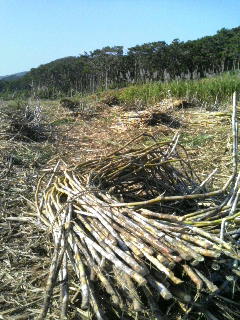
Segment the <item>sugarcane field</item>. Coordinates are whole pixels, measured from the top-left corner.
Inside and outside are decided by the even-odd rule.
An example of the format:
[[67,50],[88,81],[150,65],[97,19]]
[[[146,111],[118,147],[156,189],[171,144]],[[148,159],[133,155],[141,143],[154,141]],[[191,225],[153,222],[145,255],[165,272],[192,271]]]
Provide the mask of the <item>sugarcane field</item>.
[[25,101],[18,100],[0,101],[0,242],[0,319],[12,320],[37,319],[77,319],[168,320],[239,320],[240,316],[240,202],[239,130],[240,92],[233,92],[222,106],[202,100],[176,97],[170,93],[162,99],[146,102],[140,99],[122,101],[110,91],[101,95],[93,94],[86,97],[46,100],[32,97]]

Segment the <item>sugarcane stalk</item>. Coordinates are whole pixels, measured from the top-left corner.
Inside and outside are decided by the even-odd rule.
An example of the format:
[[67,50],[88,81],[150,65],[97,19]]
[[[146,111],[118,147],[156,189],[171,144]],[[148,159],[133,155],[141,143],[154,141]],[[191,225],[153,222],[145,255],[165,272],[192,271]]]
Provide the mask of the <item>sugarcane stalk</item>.
[[143,251],[143,252],[145,256],[157,269],[165,274],[173,283],[178,284],[182,283],[183,281],[175,276],[173,272],[168,268],[164,266],[161,262],[152,256],[148,255],[147,253]]
[[84,234],[80,228],[75,224],[75,226],[73,227],[76,231],[76,233],[88,243],[94,247],[101,255],[110,261],[112,261],[116,267],[125,272],[129,275],[141,285],[144,285],[146,282],[146,280],[139,274],[133,270],[128,267],[127,265],[122,262],[111,252],[111,253],[106,251],[95,242]]
[[147,217],[152,217],[157,218],[161,220],[165,220],[173,222],[178,222],[182,221],[182,217],[176,216],[173,215],[160,213],[151,211],[147,209],[143,208],[139,209],[139,210],[142,216]]
[[60,240],[59,242],[59,246],[56,247],[55,250],[53,257],[51,266],[49,272],[49,277],[48,277],[43,306],[39,315],[37,319],[40,320],[44,320],[47,314],[48,310],[50,306],[50,302],[52,297],[53,289],[56,282],[57,277],[59,270],[63,257],[65,249],[63,247],[60,251]]
[[201,290],[203,286],[203,282],[198,276],[192,269],[189,265],[185,264],[182,265],[182,266],[184,270],[191,280],[193,281],[197,288],[197,290]]
[[114,246],[106,239],[105,238],[105,243],[108,244],[108,245],[112,250],[114,252],[124,261],[135,271],[140,274],[144,276],[145,275],[148,273],[148,270],[147,270],[137,263],[137,262],[131,255],[127,254],[123,251],[118,248],[119,247]]
[[84,264],[83,264],[79,250],[73,238],[70,233],[70,241],[72,249],[74,253],[74,257],[72,254],[69,248],[68,249],[68,256],[73,266],[80,281],[80,285],[81,293],[82,298],[81,309],[85,310],[88,309],[89,303],[89,289],[87,280],[86,275]]
[[215,168],[208,176],[205,180],[201,182],[201,183],[198,187],[194,189],[192,193],[193,193],[193,194],[198,192],[199,190],[203,189],[203,188],[209,181],[214,175],[217,171],[219,169]]
[[119,295],[111,283],[109,278],[108,278],[100,271],[96,272],[97,276],[101,282],[105,289],[108,294],[111,295],[112,300],[115,305],[121,305],[122,303],[122,302]]
[[148,275],[147,278],[148,282],[152,287],[158,291],[163,298],[165,300],[169,300],[173,298],[172,294],[171,293],[163,284],[156,280],[150,275]]
[[200,271],[195,268],[194,269],[195,273],[199,276],[200,279],[204,282],[208,289],[212,292],[216,292],[218,289],[219,288],[215,285],[203,275]]
[[189,225],[189,229],[193,231],[195,233],[206,238],[207,239],[211,240],[211,241],[216,243],[220,245],[224,248],[230,251],[230,253],[232,249],[231,245],[220,239],[212,234],[209,233],[199,228],[195,227],[190,227]]
[[[128,218],[127,218],[123,215],[115,215],[115,220],[120,224],[121,224],[127,229],[131,232],[133,232],[136,236],[140,237],[157,249],[165,255],[167,256],[171,256],[171,254],[172,250],[166,246],[164,245],[155,237],[150,233]],[[114,214],[116,212],[112,211],[113,215]]]
[[122,271],[119,275],[122,281],[122,286],[126,289],[131,300],[132,300],[133,308],[134,311],[140,311],[142,310],[142,306],[141,301],[134,284],[130,277],[124,273]]
[[69,300],[68,283],[68,279],[67,260],[67,255],[65,251],[63,258],[63,261],[62,266],[60,271],[60,275],[59,279],[61,284],[61,311],[60,320],[65,319],[67,318],[68,304]]

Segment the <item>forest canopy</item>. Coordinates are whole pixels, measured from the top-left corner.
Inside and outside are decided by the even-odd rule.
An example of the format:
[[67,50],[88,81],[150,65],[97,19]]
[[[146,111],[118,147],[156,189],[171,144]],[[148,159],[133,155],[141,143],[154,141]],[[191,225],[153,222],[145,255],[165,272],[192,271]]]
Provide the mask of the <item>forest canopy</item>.
[[129,48],[125,54],[123,46],[109,46],[76,56],[72,56],[59,59],[32,69],[25,75],[18,79],[6,81],[0,80],[0,96],[6,98],[18,96],[20,95],[26,97],[33,94],[41,98],[53,98],[80,93],[89,93],[104,89],[124,87],[129,84],[140,83],[144,83],[152,81],[168,81],[172,79],[196,79],[218,73],[231,70],[235,70],[240,68],[240,27],[230,29],[221,29],[215,35],[185,42],[175,39],[169,44],[164,41],[146,43]]

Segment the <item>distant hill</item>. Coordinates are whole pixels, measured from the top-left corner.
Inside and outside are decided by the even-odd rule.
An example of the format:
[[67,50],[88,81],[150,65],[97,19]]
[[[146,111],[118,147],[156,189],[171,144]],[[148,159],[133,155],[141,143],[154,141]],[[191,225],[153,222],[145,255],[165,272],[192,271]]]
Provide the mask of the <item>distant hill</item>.
[[0,76],[0,80],[6,80],[4,81],[14,80],[18,79],[24,76],[27,72],[25,71],[26,72],[22,72],[14,74],[2,76]]

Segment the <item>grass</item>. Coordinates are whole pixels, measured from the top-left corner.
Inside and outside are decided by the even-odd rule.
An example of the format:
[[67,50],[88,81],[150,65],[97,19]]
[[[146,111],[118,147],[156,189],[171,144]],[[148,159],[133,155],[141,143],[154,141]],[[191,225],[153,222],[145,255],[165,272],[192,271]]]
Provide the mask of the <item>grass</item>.
[[181,98],[200,103],[200,104],[212,109],[217,110],[224,104],[229,102],[234,91],[240,91],[240,72],[234,73],[225,73],[221,75],[210,78],[206,78],[198,80],[177,80],[169,82],[156,82],[139,85],[133,85],[116,91],[116,96],[122,103],[133,104],[139,103],[139,101],[144,105],[148,105],[156,103],[163,99],[174,97],[175,98]]
[[186,147],[195,148],[199,147],[204,146],[210,141],[215,138],[213,134],[209,134],[201,133],[194,136],[186,134],[182,134],[181,139],[182,144],[186,146]]
[[25,145],[18,146],[18,148],[13,149],[11,153],[12,161],[17,164],[22,165],[25,167],[40,167],[44,165],[51,159],[55,152],[55,151],[52,145],[48,143],[43,143],[39,145],[38,143],[31,143],[33,144],[27,146]]
[[70,117],[65,117],[60,119],[54,120],[51,124],[51,126],[59,126],[63,125],[72,124],[76,121],[74,118]]

